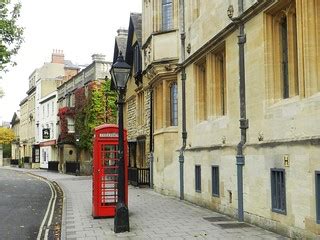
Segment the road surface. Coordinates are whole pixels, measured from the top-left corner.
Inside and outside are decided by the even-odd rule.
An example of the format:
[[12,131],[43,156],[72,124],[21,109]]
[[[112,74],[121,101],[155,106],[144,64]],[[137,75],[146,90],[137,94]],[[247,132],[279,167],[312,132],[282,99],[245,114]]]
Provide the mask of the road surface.
[[26,173],[14,171],[15,170],[0,169],[0,239],[12,239],[16,240],[23,239],[37,239],[39,229],[46,214],[47,209],[51,196],[51,190],[49,185],[45,182]]

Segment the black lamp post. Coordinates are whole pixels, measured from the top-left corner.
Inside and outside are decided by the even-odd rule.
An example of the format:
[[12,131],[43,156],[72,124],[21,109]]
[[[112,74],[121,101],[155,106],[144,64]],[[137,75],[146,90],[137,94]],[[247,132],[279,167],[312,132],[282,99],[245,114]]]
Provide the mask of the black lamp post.
[[76,148],[76,176],[79,176],[79,171],[80,173],[79,168],[79,145],[80,137],[78,133],[75,134]]
[[114,232],[117,233],[122,232],[129,231],[129,215],[128,208],[125,203],[125,196],[124,157],[124,147],[123,124],[123,106],[125,102],[124,97],[126,89],[126,85],[130,75],[131,67],[125,62],[121,51],[116,62],[112,66],[110,72],[114,86],[116,87],[118,94],[118,124],[119,130],[118,137],[119,135],[118,151],[118,155],[119,159],[118,164],[118,182],[117,186],[118,192],[118,199],[116,207],[116,214],[114,220]]

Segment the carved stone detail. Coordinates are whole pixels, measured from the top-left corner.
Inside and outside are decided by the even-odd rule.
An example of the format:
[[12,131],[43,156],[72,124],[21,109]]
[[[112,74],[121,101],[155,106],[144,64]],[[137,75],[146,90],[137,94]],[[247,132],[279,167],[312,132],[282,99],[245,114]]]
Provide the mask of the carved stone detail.
[[151,62],[151,54],[152,48],[151,50],[151,45],[149,44],[144,50],[144,63],[145,67],[149,65]]
[[171,64],[167,64],[164,66],[166,71],[171,71],[172,69],[172,65]]
[[144,0],[144,2],[145,4],[147,8],[150,2],[150,0]]
[[190,54],[191,50],[191,46],[190,42],[187,46],[187,53]]

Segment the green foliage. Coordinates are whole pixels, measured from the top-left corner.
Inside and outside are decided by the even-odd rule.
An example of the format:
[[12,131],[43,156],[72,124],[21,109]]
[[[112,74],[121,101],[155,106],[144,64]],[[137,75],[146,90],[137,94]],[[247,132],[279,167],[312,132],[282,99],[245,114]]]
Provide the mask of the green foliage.
[[6,158],[11,158],[11,144],[4,144],[3,147],[3,157]]
[[113,91],[110,89],[111,85],[111,81],[109,80],[108,79],[105,83],[105,91],[107,100],[106,117],[106,122],[112,124],[110,123],[116,124],[117,118],[117,95],[115,91]]
[[115,123],[116,119],[116,96],[115,92],[110,90],[110,80],[100,82],[96,81],[89,85],[88,96],[86,96],[84,88],[78,89],[75,93],[75,128],[80,137],[79,146],[81,149],[92,150],[92,141],[94,128],[102,124],[106,123]]
[[17,21],[20,16],[20,12],[21,6],[20,2],[15,3],[11,3],[11,0],[1,0],[0,3],[0,71],[6,71],[9,64],[13,66],[16,64],[12,59],[13,56],[17,54],[20,47],[23,41],[23,33],[24,29],[17,24]]
[[86,130],[85,124],[84,124],[86,116],[85,107],[87,103],[87,99],[85,93],[85,88],[83,87],[78,89],[77,89],[75,93],[75,129],[77,134],[78,132],[79,136],[79,147],[82,149],[87,149],[87,140],[88,134]]
[[0,144],[9,144],[15,139],[15,135],[12,129],[1,127],[0,128]]

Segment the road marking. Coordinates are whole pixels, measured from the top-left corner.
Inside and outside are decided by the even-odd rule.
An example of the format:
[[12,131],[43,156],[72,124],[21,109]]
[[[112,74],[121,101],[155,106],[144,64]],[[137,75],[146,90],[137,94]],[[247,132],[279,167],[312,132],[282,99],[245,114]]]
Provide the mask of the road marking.
[[[57,194],[55,188],[56,187],[53,187],[54,193],[54,200],[52,205],[51,212],[49,220],[47,224],[47,226],[50,226],[51,224],[54,212],[56,200],[57,198]],[[45,232],[45,236],[44,239],[48,239],[49,228],[47,227]],[[50,184],[52,184],[51,182]]]
[[[48,239],[48,231],[49,231],[48,227],[50,226],[52,219],[54,211],[55,204],[57,196],[55,188],[53,187],[51,182],[50,182],[44,178],[28,173],[29,174],[34,177],[45,182],[49,185],[51,192],[51,197],[48,204],[46,212],[39,229],[37,237],[37,240],[44,239]],[[44,230],[43,228],[45,224],[48,220],[46,231],[45,229],[45,234],[44,238],[41,238],[42,234]],[[50,215],[48,215],[49,213],[50,212]],[[49,211],[51,210],[51,212]],[[49,217],[49,221],[48,219]]]

